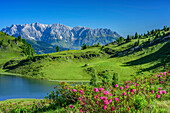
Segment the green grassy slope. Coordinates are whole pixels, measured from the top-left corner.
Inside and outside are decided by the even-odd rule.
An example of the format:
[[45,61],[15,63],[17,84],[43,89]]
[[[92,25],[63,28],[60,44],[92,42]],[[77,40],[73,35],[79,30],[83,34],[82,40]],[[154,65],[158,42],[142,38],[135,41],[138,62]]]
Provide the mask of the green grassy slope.
[[[115,72],[119,74],[120,81],[127,80],[133,77],[133,76],[154,74],[157,72],[170,70],[170,52],[169,48],[170,42],[169,38],[165,37],[169,36],[170,30],[159,30],[160,37],[156,37],[158,33],[147,35],[139,39],[140,43],[137,46],[138,39],[133,39],[129,42],[122,42],[121,44],[117,42],[110,43],[105,46],[93,47],[88,48],[84,50],[75,50],[65,51],[54,53],[48,54],[38,55],[31,59],[16,60],[12,62],[10,61],[4,66],[4,70],[8,72],[14,73],[18,73],[26,76],[43,79],[60,80],[88,80],[91,78],[90,71],[95,68],[97,72],[100,76],[103,72],[104,73],[109,71],[111,74]],[[85,66],[85,64],[89,64],[89,66]]]
[[[26,50],[23,50],[29,48],[27,47],[29,44],[23,42],[25,41],[18,41],[18,39],[14,37],[10,36],[9,36],[6,34],[2,32],[0,32],[0,67],[1,67],[5,64],[3,63],[5,63],[10,60],[22,60],[20,59],[25,58],[29,55],[25,55],[27,54],[24,52]],[[1,69],[3,68],[1,68],[0,69],[2,71]]]

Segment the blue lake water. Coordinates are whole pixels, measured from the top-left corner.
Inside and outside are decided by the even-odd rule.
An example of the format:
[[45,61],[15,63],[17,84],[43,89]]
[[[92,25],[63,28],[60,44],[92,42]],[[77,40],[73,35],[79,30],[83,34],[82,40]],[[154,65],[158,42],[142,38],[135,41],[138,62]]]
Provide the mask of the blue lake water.
[[8,99],[19,98],[34,98],[38,99],[45,98],[43,97],[48,95],[46,94],[51,92],[49,91],[55,90],[54,87],[58,84],[55,82],[53,82],[45,80],[40,80],[24,78],[15,76],[1,75],[0,76],[0,101]]

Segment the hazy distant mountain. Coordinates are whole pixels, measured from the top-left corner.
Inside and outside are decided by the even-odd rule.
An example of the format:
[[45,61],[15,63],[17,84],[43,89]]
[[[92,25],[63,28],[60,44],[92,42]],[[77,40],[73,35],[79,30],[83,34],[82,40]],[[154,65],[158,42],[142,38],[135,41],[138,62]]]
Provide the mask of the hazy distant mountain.
[[112,42],[121,36],[117,33],[108,29],[101,29],[103,28],[97,29],[92,29],[87,27],[83,27],[77,26],[72,28],[72,27],[67,26],[59,24],[55,24],[49,25],[38,23],[34,23],[30,24],[16,25],[13,24],[12,26],[4,28],[1,31],[14,36],[16,37],[20,35],[22,36],[20,37],[31,40],[41,41],[57,46],[55,45],[59,45],[61,47],[73,49],[80,49],[84,42],[85,43],[91,45],[95,44],[99,42],[102,45]]
[[[37,54],[41,54],[52,53],[56,52],[56,46],[50,44],[42,41],[39,41],[26,39],[26,42],[32,45],[32,46]],[[64,51],[69,49],[67,48],[60,47],[60,51]]]

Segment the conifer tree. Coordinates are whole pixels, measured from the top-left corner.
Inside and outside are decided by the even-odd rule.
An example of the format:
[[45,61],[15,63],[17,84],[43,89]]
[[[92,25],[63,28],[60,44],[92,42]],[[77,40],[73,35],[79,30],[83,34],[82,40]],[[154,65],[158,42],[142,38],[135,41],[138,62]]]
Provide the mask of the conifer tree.
[[127,35],[127,37],[126,42],[130,42],[131,40],[129,35]]
[[20,41],[21,43],[22,39],[21,36],[18,36],[18,41]]
[[56,48],[57,53],[58,51],[59,53],[60,48],[58,45]]
[[85,43],[83,43],[82,50],[86,49],[87,47]]
[[136,31],[135,35],[135,39],[138,39],[138,35]]

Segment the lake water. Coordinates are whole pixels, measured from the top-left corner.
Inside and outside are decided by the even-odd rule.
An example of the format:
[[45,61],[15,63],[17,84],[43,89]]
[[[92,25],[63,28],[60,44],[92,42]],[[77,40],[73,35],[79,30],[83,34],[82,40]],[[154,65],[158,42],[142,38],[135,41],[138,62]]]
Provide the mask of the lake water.
[[45,97],[43,96],[47,96],[47,93],[51,93],[49,92],[56,89],[53,88],[58,84],[56,82],[52,82],[45,80],[40,80],[24,78],[15,76],[1,75],[0,76],[0,101],[8,99],[19,98],[35,98],[40,99]]

